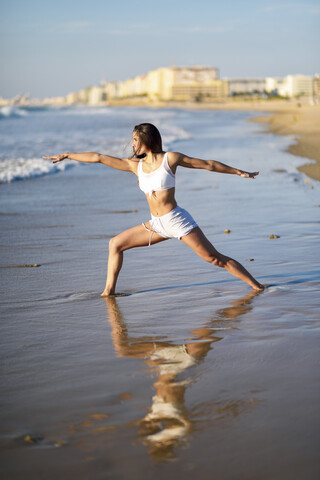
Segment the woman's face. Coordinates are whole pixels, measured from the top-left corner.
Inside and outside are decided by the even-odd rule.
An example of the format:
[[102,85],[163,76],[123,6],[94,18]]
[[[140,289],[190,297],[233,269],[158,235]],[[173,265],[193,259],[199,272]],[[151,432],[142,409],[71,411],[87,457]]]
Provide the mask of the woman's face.
[[135,132],[133,132],[132,144],[132,148],[135,154],[139,154],[140,155],[144,153],[145,153],[145,147],[144,145],[140,143],[140,139],[137,133]]

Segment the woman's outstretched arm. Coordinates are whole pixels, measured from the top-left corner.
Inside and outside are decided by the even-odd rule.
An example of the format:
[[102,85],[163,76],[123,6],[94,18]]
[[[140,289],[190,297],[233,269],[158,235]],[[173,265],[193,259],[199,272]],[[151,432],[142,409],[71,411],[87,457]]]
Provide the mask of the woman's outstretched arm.
[[55,163],[68,159],[74,160],[79,162],[92,163],[100,163],[109,167],[124,171],[132,172],[136,173],[137,166],[137,162],[133,160],[129,159],[123,159],[93,152],[85,152],[83,153],[64,153],[56,155],[50,156],[43,156],[43,158],[52,160],[54,164]]
[[196,158],[189,157],[183,154],[176,152],[172,152],[173,157],[174,156],[172,164],[179,165],[187,168],[204,169],[213,172],[238,175],[245,178],[255,178],[260,172],[248,172],[232,167],[220,162],[213,160],[203,160]]

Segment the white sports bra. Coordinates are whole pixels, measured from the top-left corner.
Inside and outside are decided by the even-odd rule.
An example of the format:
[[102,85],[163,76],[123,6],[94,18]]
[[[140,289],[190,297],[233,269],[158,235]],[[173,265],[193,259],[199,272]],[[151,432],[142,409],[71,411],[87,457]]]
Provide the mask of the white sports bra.
[[163,160],[160,166],[154,171],[149,173],[145,173],[142,168],[143,160],[140,160],[138,167],[138,172],[139,186],[142,191],[147,194],[151,197],[153,192],[166,190],[175,187],[175,176],[172,172],[169,166],[166,152],[164,156]]

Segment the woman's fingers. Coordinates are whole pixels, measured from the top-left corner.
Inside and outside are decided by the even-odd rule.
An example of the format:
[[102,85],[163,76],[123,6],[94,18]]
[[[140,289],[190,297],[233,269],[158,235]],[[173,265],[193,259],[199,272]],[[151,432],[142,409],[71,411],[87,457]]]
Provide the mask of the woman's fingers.
[[59,156],[43,156],[42,158],[51,160],[54,162],[52,163],[56,163],[60,160],[57,158]]
[[258,174],[259,176],[259,172],[246,172],[242,171],[240,175],[241,176],[245,178],[252,178],[254,179]]
[[67,157],[67,155],[65,154],[58,154],[60,155],[48,156],[44,156],[41,158],[53,160],[53,163],[57,163],[57,162],[61,161]]

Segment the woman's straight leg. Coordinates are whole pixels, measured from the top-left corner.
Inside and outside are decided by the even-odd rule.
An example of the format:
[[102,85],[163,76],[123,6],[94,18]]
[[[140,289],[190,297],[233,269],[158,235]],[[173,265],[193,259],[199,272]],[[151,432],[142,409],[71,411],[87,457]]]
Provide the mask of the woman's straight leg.
[[188,234],[182,237],[181,240],[182,241],[191,248],[202,258],[206,261],[225,269],[230,273],[248,284],[255,290],[262,291],[264,288],[239,262],[218,252],[206,237],[199,227],[197,227]]

